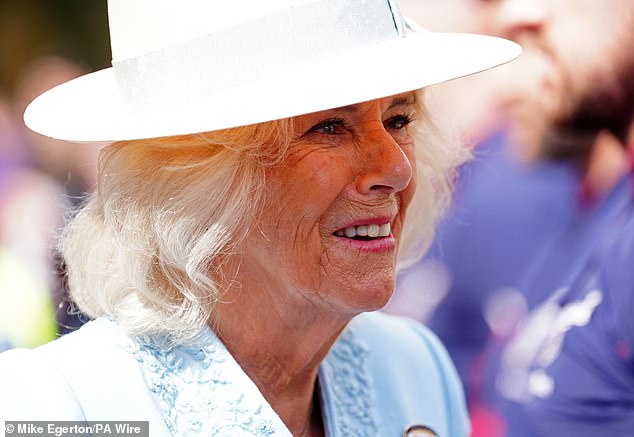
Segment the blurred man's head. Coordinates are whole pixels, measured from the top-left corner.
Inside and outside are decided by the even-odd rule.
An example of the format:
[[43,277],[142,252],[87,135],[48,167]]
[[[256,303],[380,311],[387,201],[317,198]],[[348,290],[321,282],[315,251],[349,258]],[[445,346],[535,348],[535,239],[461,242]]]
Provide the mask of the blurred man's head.
[[599,132],[608,130],[624,143],[634,115],[634,0],[470,0],[481,20],[483,32],[510,38],[522,44],[525,51],[519,61],[510,65],[516,85],[512,87],[504,102],[512,112],[515,125],[514,131],[520,142],[541,145],[540,154],[553,157],[566,157],[583,153],[583,144],[590,146]]

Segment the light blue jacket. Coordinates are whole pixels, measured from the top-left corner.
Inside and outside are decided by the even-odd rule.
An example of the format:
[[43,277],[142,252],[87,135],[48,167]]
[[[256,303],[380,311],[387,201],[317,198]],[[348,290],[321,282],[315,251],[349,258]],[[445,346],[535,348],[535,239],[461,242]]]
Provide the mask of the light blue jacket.
[[[154,342],[128,338],[115,322],[102,317],[85,325],[77,331],[51,343],[33,350],[19,349],[0,354],[0,424],[5,420],[149,421],[150,436],[291,436],[287,428],[211,330],[205,331],[200,345],[195,347],[180,346],[167,351],[159,349]],[[320,367],[319,383],[324,421],[328,437],[400,437],[409,425],[426,425],[442,437],[466,437],[470,432],[462,389],[453,366],[440,342],[426,329],[412,320],[377,313],[370,313],[357,316],[344,331]]]

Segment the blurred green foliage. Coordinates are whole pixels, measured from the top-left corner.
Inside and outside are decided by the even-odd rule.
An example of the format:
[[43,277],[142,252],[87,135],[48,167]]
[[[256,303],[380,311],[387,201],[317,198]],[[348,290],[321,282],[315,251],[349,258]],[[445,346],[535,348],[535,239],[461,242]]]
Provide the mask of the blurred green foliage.
[[0,93],[10,96],[22,72],[33,60],[46,55],[62,55],[84,63],[92,70],[108,67],[111,62],[108,33],[106,0],[0,0]]

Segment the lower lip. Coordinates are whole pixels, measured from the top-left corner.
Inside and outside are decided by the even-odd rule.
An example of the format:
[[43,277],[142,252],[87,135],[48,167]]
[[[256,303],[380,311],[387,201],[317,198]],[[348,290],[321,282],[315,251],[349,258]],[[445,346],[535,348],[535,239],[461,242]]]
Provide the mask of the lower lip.
[[388,237],[379,238],[367,241],[351,239],[349,238],[334,236],[337,240],[359,251],[371,253],[381,253],[392,252],[396,246],[396,241],[393,235],[389,235]]

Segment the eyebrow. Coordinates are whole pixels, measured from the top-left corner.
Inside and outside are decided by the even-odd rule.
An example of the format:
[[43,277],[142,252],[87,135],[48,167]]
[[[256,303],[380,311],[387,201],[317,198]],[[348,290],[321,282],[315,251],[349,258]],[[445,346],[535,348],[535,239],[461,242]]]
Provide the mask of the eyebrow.
[[409,106],[414,105],[416,100],[415,95],[416,94],[412,94],[406,97],[401,97],[397,98],[391,103],[387,109],[392,109],[399,106]]

